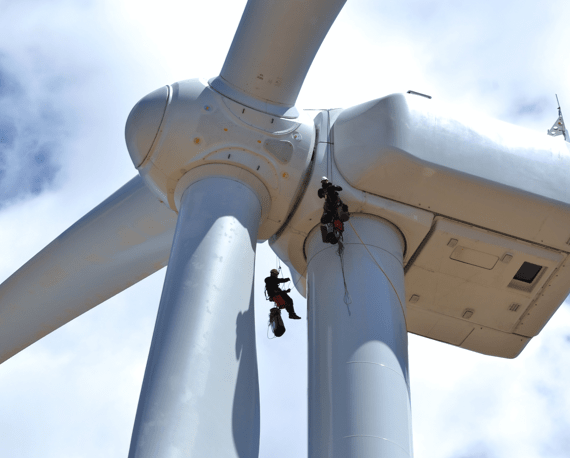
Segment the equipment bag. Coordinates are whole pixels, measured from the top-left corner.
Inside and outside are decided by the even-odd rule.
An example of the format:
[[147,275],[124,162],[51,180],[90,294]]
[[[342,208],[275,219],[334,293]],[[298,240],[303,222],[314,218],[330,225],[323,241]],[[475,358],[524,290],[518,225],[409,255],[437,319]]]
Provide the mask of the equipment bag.
[[278,307],[274,307],[270,309],[269,318],[270,325],[275,336],[275,337],[279,337],[283,335],[286,330],[283,321],[281,317],[281,312]]

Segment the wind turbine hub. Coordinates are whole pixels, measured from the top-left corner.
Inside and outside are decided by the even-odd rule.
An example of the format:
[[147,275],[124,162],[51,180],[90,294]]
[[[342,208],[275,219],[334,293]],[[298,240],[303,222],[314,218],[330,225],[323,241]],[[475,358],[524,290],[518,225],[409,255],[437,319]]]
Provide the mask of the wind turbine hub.
[[263,188],[261,200],[268,196],[268,202],[259,233],[260,240],[267,239],[277,231],[285,220],[290,209],[291,202],[309,166],[315,140],[315,128],[313,120],[307,117],[292,119],[274,116],[243,105],[222,95],[211,88],[205,80],[193,79],[176,83],[153,91],[138,102],[131,112],[126,123],[125,136],[131,159],[147,185],[158,199],[174,211],[178,211],[176,195],[180,195],[179,180],[195,168],[210,164],[232,166],[223,168],[225,175],[240,181],[240,174],[247,172],[258,180]]

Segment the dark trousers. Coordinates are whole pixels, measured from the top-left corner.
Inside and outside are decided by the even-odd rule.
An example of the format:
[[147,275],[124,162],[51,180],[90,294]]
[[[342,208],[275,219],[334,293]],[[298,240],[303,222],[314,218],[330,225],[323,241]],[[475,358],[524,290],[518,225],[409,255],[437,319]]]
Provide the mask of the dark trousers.
[[286,303],[285,308],[290,316],[295,315],[294,307],[293,305],[293,301],[290,297],[285,291],[282,291],[278,293],[277,292],[276,296],[281,296],[284,300]]

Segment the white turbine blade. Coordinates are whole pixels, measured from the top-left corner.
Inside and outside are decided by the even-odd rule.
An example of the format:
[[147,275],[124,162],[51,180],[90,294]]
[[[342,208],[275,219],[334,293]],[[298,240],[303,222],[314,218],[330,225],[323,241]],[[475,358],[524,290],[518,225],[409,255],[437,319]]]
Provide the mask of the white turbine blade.
[[132,436],[129,458],[182,457],[242,458],[258,456],[260,419],[253,293],[256,242],[262,209],[261,200],[253,190],[241,182],[229,177],[208,177],[192,184],[184,191],[179,208],[179,217],[148,359]]
[[177,218],[176,214],[160,203],[147,188],[138,175],[64,232],[0,285],[0,363],[66,323],[167,265]]
[[251,97],[257,100],[270,105],[263,110],[278,115],[283,115],[294,105],[306,75],[320,46],[346,0],[312,0],[298,1],[276,0],[249,0],[246,7],[219,77],[212,81],[212,87],[227,96],[247,105],[251,105]]

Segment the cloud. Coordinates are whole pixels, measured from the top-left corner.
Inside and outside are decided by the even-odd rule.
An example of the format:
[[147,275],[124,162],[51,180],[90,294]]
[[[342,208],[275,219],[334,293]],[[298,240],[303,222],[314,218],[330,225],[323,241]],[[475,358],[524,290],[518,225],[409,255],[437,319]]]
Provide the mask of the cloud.
[[61,143],[61,137],[65,136],[63,115],[55,106],[53,99],[28,91],[22,83],[26,78],[22,75],[18,78],[19,69],[16,62],[5,55],[0,58],[0,207],[20,197],[39,194],[52,184],[60,167],[56,152]]

